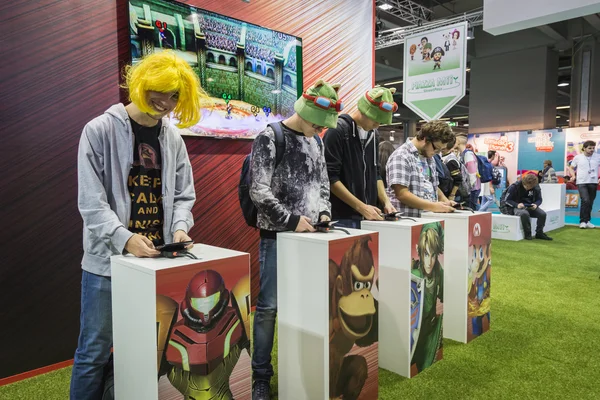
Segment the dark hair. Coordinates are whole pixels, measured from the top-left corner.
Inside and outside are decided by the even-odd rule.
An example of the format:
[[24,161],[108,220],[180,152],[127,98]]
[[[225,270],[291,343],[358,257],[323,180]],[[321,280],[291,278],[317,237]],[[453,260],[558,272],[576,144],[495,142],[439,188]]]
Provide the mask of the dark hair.
[[596,146],[596,143],[594,141],[590,140],[583,142],[582,148],[584,149],[591,146]]
[[382,141],[379,145],[378,149],[379,153],[379,160],[381,168],[380,174],[385,174],[387,162],[392,153],[395,151],[395,148],[391,142],[387,141]]
[[423,41],[424,40],[428,42],[428,38],[426,37],[424,37],[420,40]]
[[450,127],[446,122],[438,120],[434,120],[424,124],[421,128],[417,135],[417,140],[425,140],[429,142],[435,142],[439,141],[445,144],[456,140],[455,135]]
[[487,154],[487,156],[488,160],[494,158],[496,154],[496,151],[492,150],[489,150]]
[[446,147],[449,151],[450,150],[455,146],[456,142],[456,136],[453,134],[450,141],[447,143]]

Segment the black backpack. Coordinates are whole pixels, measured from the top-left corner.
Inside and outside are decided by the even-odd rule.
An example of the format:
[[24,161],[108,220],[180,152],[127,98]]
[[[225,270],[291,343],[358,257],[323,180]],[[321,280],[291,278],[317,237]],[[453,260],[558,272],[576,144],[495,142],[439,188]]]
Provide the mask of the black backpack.
[[[250,153],[245,158],[242,166],[238,188],[238,194],[241,210],[247,225],[256,228],[257,226],[257,217],[258,211],[249,194],[251,182],[250,164],[252,154]],[[285,140],[281,125],[281,123],[276,123],[268,124],[274,132],[276,153],[275,168],[279,165],[283,157],[285,150]]]
[[434,157],[439,184],[438,185],[439,189],[443,192],[445,196],[448,196],[451,192],[454,185],[454,181],[448,168],[441,158],[437,153]]
[[514,185],[518,184],[518,182],[516,182],[507,187],[502,193],[500,200],[500,204],[499,208],[501,213],[504,214],[508,215],[510,214],[508,210],[510,206],[506,203],[506,197],[507,199],[509,189]]
[[502,175],[500,171],[496,168],[493,168],[491,184],[495,186],[497,186],[501,184],[502,180]]

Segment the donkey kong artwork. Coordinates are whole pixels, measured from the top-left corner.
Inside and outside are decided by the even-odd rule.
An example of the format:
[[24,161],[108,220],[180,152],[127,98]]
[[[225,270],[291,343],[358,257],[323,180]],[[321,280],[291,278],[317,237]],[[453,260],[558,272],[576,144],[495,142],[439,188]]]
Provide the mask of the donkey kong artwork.
[[360,347],[366,347],[378,341],[378,321],[377,316],[378,304],[371,292],[372,285],[377,282],[373,255],[368,244],[372,237],[365,236],[356,239],[349,249],[344,253],[340,265],[330,259],[329,264],[330,319],[329,332],[329,375],[330,399],[338,399],[351,400],[358,398],[368,377],[367,360],[361,355],[348,355],[355,344]]

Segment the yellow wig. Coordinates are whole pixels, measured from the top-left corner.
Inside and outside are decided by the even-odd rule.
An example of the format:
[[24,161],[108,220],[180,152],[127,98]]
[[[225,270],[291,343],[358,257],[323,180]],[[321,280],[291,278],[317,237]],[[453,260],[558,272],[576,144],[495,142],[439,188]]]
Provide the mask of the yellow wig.
[[146,98],[146,92],[153,91],[163,93],[178,92],[179,98],[173,114],[179,120],[178,127],[183,129],[194,125],[200,120],[201,114],[200,110],[202,101],[210,98],[202,88],[198,76],[188,64],[171,51],[164,51],[159,53],[154,53],[145,57],[136,65],[127,65],[125,72],[125,87],[129,92],[129,98],[142,112],[151,114],[157,112],[148,105]]

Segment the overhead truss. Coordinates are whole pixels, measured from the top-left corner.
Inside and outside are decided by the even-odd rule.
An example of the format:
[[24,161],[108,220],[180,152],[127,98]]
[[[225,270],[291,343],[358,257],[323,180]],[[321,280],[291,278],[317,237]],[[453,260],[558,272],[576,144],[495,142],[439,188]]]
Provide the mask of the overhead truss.
[[417,24],[431,20],[430,19],[433,14],[432,10],[419,4],[412,0],[377,0],[375,5],[379,6],[385,4],[392,6],[392,7],[384,11],[401,19],[411,24]]
[[379,37],[375,39],[375,49],[377,50],[398,45],[404,43],[405,37],[410,36],[417,33],[426,31],[464,21],[469,22],[469,27],[479,26],[483,24],[483,9],[478,9],[467,13],[448,18],[431,21],[398,28],[382,33]]

